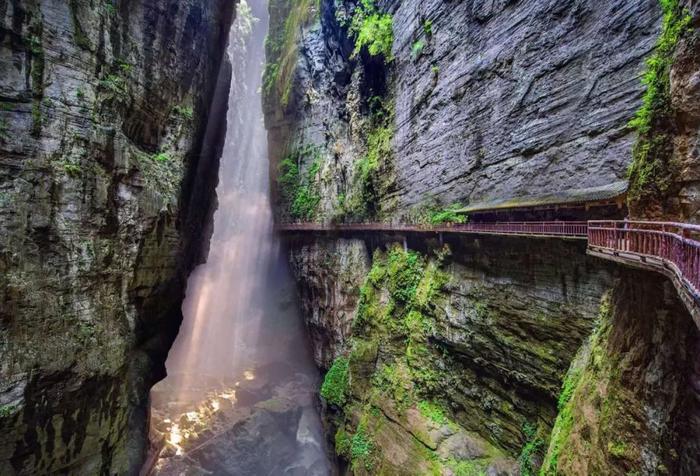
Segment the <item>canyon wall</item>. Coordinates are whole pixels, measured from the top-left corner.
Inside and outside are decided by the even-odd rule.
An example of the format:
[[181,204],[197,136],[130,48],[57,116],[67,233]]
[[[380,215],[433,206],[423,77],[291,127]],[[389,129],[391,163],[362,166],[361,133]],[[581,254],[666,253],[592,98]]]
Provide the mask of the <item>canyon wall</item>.
[[[698,208],[695,190],[697,150],[697,7],[689,2],[626,1],[612,2],[523,0],[519,1],[403,2],[322,1],[318,11],[304,2],[271,2],[271,26],[264,94],[278,220],[341,222],[376,220],[397,222],[430,220],[435,211],[496,201],[515,202],[545,194],[630,184],[629,207],[632,216],[694,220]],[[584,243],[518,238],[427,239],[423,236],[297,236],[290,236],[289,250],[318,364],[328,371],[321,392],[327,407],[329,435],[345,471],[360,474],[696,474],[700,466],[694,444],[698,430],[697,329],[666,278],[587,257]],[[299,15],[298,4],[312,9],[310,15]]]
[[181,320],[180,305],[188,271],[199,258],[217,179],[219,139],[224,128],[228,81],[224,53],[235,2],[225,0],[141,1],[0,1],[0,193],[0,473],[136,474],[143,460],[147,439],[149,389],[164,373],[163,361]]

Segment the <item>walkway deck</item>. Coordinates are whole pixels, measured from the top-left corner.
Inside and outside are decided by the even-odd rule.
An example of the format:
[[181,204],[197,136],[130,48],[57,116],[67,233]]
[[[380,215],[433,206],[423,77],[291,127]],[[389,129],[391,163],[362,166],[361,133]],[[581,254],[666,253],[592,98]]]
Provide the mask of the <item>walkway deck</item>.
[[431,225],[417,225],[382,223],[333,224],[309,223],[289,223],[276,226],[277,231],[287,234],[308,233],[341,234],[366,233],[401,233],[502,235],[588,240],[587,254],[639,268],[661,272],[670,278],[696,323],[700,327],[700,243],[700,226],[680,223],[637,221],[590,221],[585,222],[507,222]]

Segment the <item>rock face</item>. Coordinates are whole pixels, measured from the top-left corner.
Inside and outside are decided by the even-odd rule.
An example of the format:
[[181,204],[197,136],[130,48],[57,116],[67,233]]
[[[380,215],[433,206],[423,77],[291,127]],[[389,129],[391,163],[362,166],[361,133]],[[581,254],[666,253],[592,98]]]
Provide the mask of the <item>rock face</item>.
[[[318,365],[329,370],[321,390],[339,457],[354,474],[504,474],[534,474],[541,467],[545,474],[695,474],[698,463],[693,441],[698,430],[695,350],[698,333],[666,279],[649,273],[628,270],[585,256],[585,244],[516,238],[448,239],[449,251],[426,236],[291,237],[290,260],[297,277]],[[286,2],[271,2],[271,29],[265,99],[273,175],[277,175],[277,218],[322,221],[423,220],[427,209],[607,185],[625,179],[638,135],[627,125],[641,105],[645,87],[639,80],[662,32],[662,8],[656,0],[609,2],[532,0],[449,2],[404,0],[393,2],[323,1],[312,17],[302,19]],[[674,50],[669,93],[675,126],[669,130],[674,147],[673,163],[683,169],[673,186],[670,205],[638,215],[692,219],[696,213],[696,144],[697,7],[689,2],[663,2],[691,17]],[[391,15],[393,39],[390,55],[372,55],[368,48],[355,50],[353,24],[358,15]]]
[[227,37],[235,2],[219,0],[94,2],[74,0],[66,1],[0,2],[0,229],[0,474],[72,473],[137,473],[142,460],[147,433],[148,389],[163,374],[163,360],[181,319],[179,308],[187,272],[199,255],[200,241],[212,199],[217,167],[217,126],[206,132],[206,118],[225,117],[215,97]]
[[638,79],[659,32],[660,9],[656,0],[632,0],[624,2],[560,2],[534,0],[513,2],[377,2],[393,15],[393,60],[387,65],[363,53],[352,59],[352,44],[342,23],[353,11],[353,2],[322,2],[320,21],[311,22],[299,38],[298,65],[288,105],[279,105],[273,96],[267,101],[272,161],[277,164],[286,153],[313,144],[319,152],[301,159],[304,171],[319,153],[322,158],[317,183],[321,203],[315,211],[317,218],[338,218],[338,201],[349,202],[356,190],[358,160],[368,150],[367,135],[372,123],[373,97],[382,97],[393,115],[391,139],[394,155],[382,158],[391,163],[387,170],[391,178],[379,200],[385,216],[407,216],[409,209],[436,202],[444,205],[516,197],[610,184],[624,178],[636,135],[625,127],[640,104],[643,88]]
[[[362,408],[366,403],[378,407],[395,428],[388,434],[384,423],[371,423],[379,429],[373,436],[378,447],[375,464],[392,474],[392,455],[399,451],[416,464],[429,464],[430,458],[417,449],[426,444],[421,425],[431,424],[414,405],[424,400],[441,402],[458,426],[429,445],[442,459],[473,460],[487,467],[518,455],[527,438],[522,428],[530,425],[546,436],[557,414],[556,403],[563,377],[577,350],[594,329],[601,298],[612,288],[616,274],[615,268],[585,255],[585,243],[548,240],[523,241],[516,238],[450,239],[446,241],[453,253],[441,265],[446,277],[440,296],[429,299],[435,310],[423,314],[432,316],[426,341],[430,356],[412,363],[409,351],[396,343],[407,339],[400,328],[403,317],[395,297],[379,298],[389,315],[388,331],[377,331],[372,323],[369,332],[356,322],[363,308],[371,308],[359,289],[374,278],[362,279],[377,273],[365,249],[375,249],[376,241],[318,239],[313,242],[293,241],[290,249],[293,270],[298,279],[318,364],[327,368],[333,358],[350,354],[350,397],[345,406],[349,421],[357,421],[366,416]],[[402,382],[415,384],[417,400],[408,403],[408,414],[394,393],[377,390],[376,382],[385,366],[408,368]],[[464,445],[449,446],[455,441],[454,429],[471,434],[469,439],[492,449],[475,456],[460,456]],[[427,257],[438,243],[421,243],[420,236],[409,240],[410,248]],[[418,372],[432,373],[436,381],[423,387]],[[418,288],[428,281],[428,265]],[[391,238],[384,243],[391,249]]]

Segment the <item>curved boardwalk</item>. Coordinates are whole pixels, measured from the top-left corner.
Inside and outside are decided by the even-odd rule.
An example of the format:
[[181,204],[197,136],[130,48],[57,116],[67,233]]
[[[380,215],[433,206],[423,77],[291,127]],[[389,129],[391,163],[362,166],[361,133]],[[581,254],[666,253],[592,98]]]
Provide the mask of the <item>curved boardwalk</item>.
[[663,273],[671,279],[699,328],[700,326],[700,242],[700,226],[670,222],[626,221],[492,222],[460,224],[422,225],[379,223],[326,224],[320,223],[288,223],[277,225],[276,230],[285,234],[308,233],[340,234],[365,233],[432,233],[505,235],[570,239],[586,239],[588,243],[587,254],[644,269],[648,269]]

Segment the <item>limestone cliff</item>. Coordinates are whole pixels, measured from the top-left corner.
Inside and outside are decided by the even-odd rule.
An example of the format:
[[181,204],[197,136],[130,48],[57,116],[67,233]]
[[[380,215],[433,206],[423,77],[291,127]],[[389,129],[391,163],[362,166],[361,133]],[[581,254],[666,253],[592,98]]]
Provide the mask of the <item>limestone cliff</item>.
[[[636,216],[695,219],[697,14],[689,2],[647,0],[614,2],[524,0],[449,2],[322,1],[317,9],[308,2],[271,2],[271,31],[264,91],[278,219],[326,221],[423,221],[453,204],[470,205],[630,181],[629,210]],[[697,433],[697,330],[665,278],[586,257],[585,245],[546,239],[489,238],[426,240],[424,236],[389,235],[348,238],[297,236],[289,240],[290,260],[296,274],[318,365],[328,370],[321,392],[326,402],[331,441],[347,471],[361,474],[695,474],[700,466],[693,442]],[[660,133],[664,133],[660,155],[641,155]],[[649,99],[652,81],[658,83],[661,100]]]
[[[0,1],[0,282],[0,474],[70,473],[75,474],[125,474],[138,472],[146,445],[149,388],[162,375],[164,358],[181,319],[179,308],[187,272],[198,257],[203,228],[211,205],[217,169],[217,141],[225,100],[216,101],[217,88],[228,87],[223,59],[234,3],[228,0]],[[205,133],[207,117],[216,125]]]

